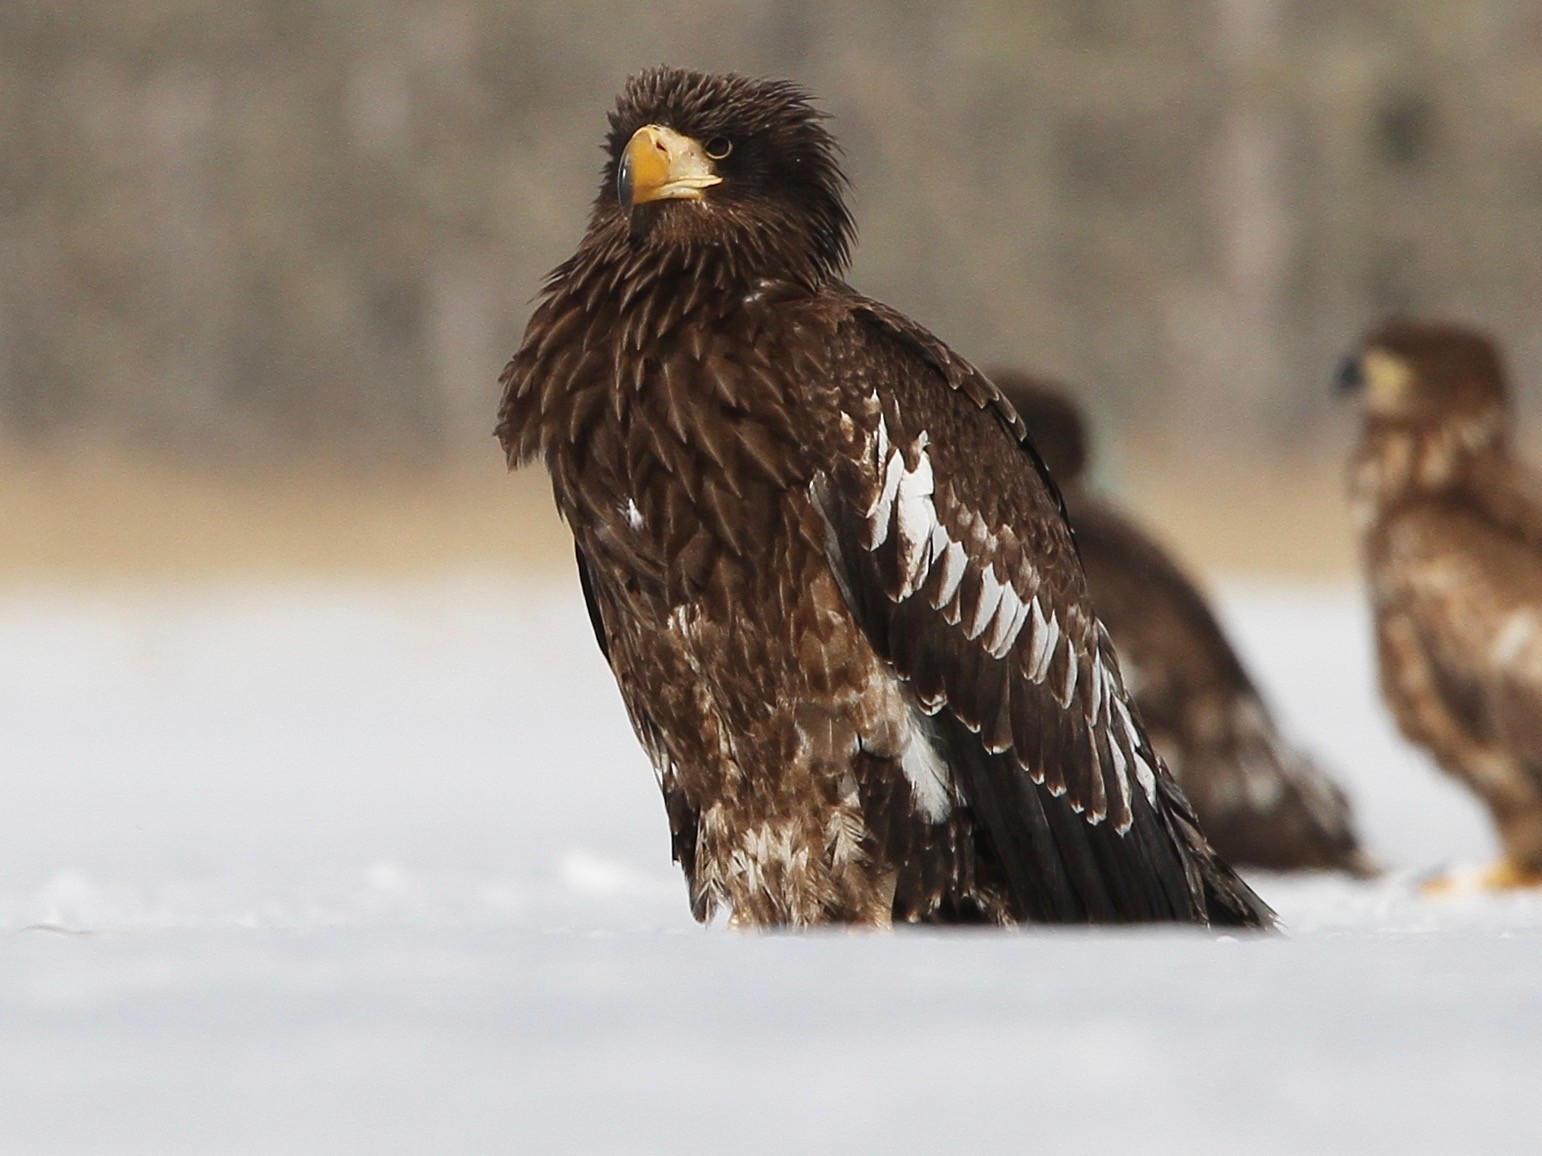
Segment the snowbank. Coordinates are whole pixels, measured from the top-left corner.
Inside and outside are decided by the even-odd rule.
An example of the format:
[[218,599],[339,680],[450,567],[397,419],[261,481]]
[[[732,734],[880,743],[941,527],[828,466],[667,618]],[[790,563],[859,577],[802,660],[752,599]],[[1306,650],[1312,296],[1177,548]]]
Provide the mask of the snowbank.
[[1542,1142],[1541,898],[1418,899],[1410,885],[1421,871],[1494,853],[1483,813],[1395,736],[1375,696],[1365,615],[1356,590],[1233,587],[1222,601],[1230,624],[1289,730],[1338,770],[1358,803],[1367,840],[1395,870],[1380,881],[1256,879],[1291,927],[1289,936],[1245,942],[1182,932],[739,936],[691,924],[652,779],[595,648],[575,590],[467,580],[413,589],[339,588],[11,597],[0,608],[0,1152],[359,1152],[967,1150],[1535,1151]]

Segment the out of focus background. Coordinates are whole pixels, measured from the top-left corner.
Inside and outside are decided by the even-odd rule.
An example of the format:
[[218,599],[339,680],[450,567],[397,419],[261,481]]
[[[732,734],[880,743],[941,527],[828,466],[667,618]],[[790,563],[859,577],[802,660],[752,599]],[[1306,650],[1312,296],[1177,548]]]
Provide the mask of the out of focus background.
[[1542,380],[1542,4],[1510,0],[1017,0],[975,3],[678,0],[642,5],[534,0],[145,1],[86,4],[7,0],[0,21],[0,576],[186,575],[296,569],[398,572],[554,558],[563,544],[539,478],[505,479],[491,431],[500,368],[516,346],[543,275],[575,247],[596,185],[605,115],[627,74],[657,61],[796,77],[818,95],[846,149],[861,237],[851,281],[914,315],[975,361],[1036,367],[1073,386],[1096,419],[1103,477],[1203,570],[1339,574],[1353,559],[1338,478],[1353,419],[1328,397],[1330,369],[1358,332],[1389,313],[1440,313],[1485,324],[1502,338],[1519,382]]
[[[1535,980],[1542,906],[1522,896],[1437,904],[1416,896],[1421,873],[1495,853],[1488,815],[1397,735],[1380,702],[1341,477],[1356,418],[1328,395],[1333,366],[1360,332],[1391,312],[1443,313],[1490,327],[1504,342],[1528,416],[1542,365],[1542,3],[1517,0],[893,0],[659,0],[646,4],[532,0],[0,0],[0,1024],[0,1150],[31,1153],[940,1150],[1106,1150],[1299,1152],[1542,1151],[1542,995]],[[1252,943],[1170,933],[740,937],[693,926],[656,788],[592,637],[542,471],[508,476],[491,433],[501,373],[546,272],[575,248],[597,184],[606,114],[628,73],[659,62],[796,77],[818,95],[845,147],[861,235],[851,281],[916,316],[977,363],[1018,365],[1062,379],[1092,413],[1100,478],[1200,576],[1288,737],[1322,759],[1348,793],[1384,880],[1257,878],[1290,934]]]

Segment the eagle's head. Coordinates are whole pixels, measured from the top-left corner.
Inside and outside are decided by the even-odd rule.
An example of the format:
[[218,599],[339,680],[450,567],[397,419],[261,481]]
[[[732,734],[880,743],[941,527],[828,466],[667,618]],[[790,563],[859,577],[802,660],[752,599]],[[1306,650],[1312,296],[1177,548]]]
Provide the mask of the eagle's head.
[[1087,439],[1081,411],[1065,390],[1043,379],[1015,369],[997,366],[987,374],[1021,416],[1028,429],[1032,442],[1056,482],[1065,487],[1073,484],[1085,468],[1088,455]]
[[1474,445],[1502,434],[1507,421],[1508,403],[1502,365],[1494,342],[1482,332],[1455,324],[1429,321],[1395,321],[1384,324],[1367,335],[1357,352],[1343,362],[1336,377],[1339,392],[1359,394],[1369,428],[1444,434]]
[[730,254],[732,265],[755,276],[787,276],[811,285],[839,275],[848,260],[855,227],[844,201],[846,182],[837,160],[838,147],[806,92],[793,83],[727,74],[710,74],[663,66],[637,74],[628,81],[611,116],[603,183],[595,205],[592,232],[625,221],[631,246]]

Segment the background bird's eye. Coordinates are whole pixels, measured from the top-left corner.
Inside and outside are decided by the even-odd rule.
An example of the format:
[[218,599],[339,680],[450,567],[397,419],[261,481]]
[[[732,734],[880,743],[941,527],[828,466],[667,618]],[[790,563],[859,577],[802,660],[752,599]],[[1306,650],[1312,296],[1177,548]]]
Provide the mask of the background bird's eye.
[[722,160],[729,155],[733,147],[732,142],[720,135],[709,139],[704,146],[704,151],[707,157],[713,160]]

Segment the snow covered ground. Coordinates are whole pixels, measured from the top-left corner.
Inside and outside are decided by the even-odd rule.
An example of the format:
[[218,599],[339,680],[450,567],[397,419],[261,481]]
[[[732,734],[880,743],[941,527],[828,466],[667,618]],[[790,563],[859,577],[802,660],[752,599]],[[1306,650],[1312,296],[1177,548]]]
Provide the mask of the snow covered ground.
[[1256,879],[1291,927],[1286,937],[1237,940],[1177,931],[744,936],[694,926],[669,854],[662,808],[571,585],[466,580],[416,588],[336,587],[5,596],[0,615],[0,1153],[925,1151],[1542,1152],[1542,898],[1417,899],[1410,881],[1447,861],[1483,861],[1494,849],[1481,812],[1395,736],[1375,697],[1365,617],[1356,590],[1230,586],[1223,603],[1241,644],[1290,729],[1337,768],[1359,804],[1365,835],[1394,871],[1385,881]]

